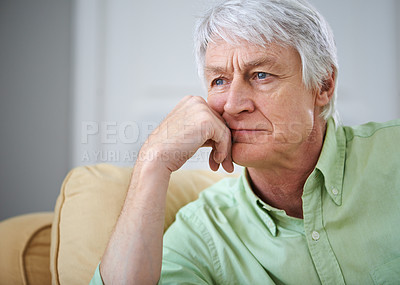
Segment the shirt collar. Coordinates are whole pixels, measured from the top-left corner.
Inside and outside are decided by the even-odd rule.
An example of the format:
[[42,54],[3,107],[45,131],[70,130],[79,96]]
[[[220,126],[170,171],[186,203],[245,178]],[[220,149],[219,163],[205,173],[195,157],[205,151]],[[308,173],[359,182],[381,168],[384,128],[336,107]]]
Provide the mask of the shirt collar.
[[344,169],[346,146],[346,140],[343,128],[339,126],[337,128],[333,119],[329,119],[327,123],[327,129],[322,150],[318,161],[316,167],[323,175],[325,188],[332,200],[338,205],[342,205],[342,192],[344,173]]
[[268,212],[272,210],[278,210],[268,205],[264,202],[257,196],[254,193],[250,185],[248,175],[247,168],[244,168],[241,176],[240,177],[241,183],[245,191],[241,193],[245,195],[247,201],[249,201],[253,208],[261,219],[264,225],[266,225],[272,236],[277,236],[277,226],[275,222],[269,214]]
[[278,209],[273,207],[262,201],[259,197],[255,195],[250,185],[247,169],[244,170],[241,176],[241,181],[244,191],[242,191],[242,197],[240,201],[246,200],[251,206],[252,211],[255,211],[262,221],[263,223],[268,229],[272,236],[277,236],[280,228],[288,229],[292,231],[304,233],[304,226],[303,221],[304,220],[288,216],[284,210]]
[[[344,171],[346,140],[343,128],[339,127],[337,128],[333,119],[329,119],[327,123],[327,128],[323,146],[316,168],[322,173],[324,183],[326,190],[331,198],[337,205],[341,205],[342,201],[342,190]],[[271,206],[262,201],[259,197],[255,195],[250,185],[247,168],[244,168],[241,176],[240,177],[240,181],[244,190],[241,194],[246,196],[241,196],[253,205],[258,214],[273,236],[277,236],[277,225],[270,215],[270,213],[282,214],[283,210],[278,209]]]

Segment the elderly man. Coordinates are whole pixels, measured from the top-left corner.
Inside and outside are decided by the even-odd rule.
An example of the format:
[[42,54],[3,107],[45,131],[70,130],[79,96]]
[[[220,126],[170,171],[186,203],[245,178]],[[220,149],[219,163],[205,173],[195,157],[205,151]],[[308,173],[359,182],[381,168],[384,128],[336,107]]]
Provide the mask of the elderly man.
[[[400,136],[400,121],[378,124],[372,123],[354,128],[340,126],[335,109],[335,95],[338,66],[334,41],[330,28],[321,15],[304,0],[230,0],[216,6],[201,19],[195,32],[196,55],[200,73],[208,89],[208,102],[199,97],[185,97],[148,139],[142,148],[134,170],[124,206],[101,263],[92,281],[107,284],[153,284],[158,283],[227,284],[394,284],[400,281],[400,153],[398,147]],[[175,222],[163,237],[163,228],[166,193],[171,172],[178,170],[201,146],[212,146],[209,163],[212,170],[217,170],[220,164],[229,172],[233,171],[233,162],[246,167],[239,178],[225,179],[203,192],[197,201],[179,211]]]

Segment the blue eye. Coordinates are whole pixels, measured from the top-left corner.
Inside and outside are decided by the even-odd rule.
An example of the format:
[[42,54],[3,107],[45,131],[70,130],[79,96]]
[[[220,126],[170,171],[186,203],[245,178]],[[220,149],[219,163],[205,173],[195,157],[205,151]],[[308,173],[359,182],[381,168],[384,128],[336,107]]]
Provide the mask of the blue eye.
[[224,80],[222,79],[217,79],[214,81],[215,85],[219,86],[224,84]]
[[268,74],[264,72],[258,72],[257,75],[257,79],[263,79],[267,78]]

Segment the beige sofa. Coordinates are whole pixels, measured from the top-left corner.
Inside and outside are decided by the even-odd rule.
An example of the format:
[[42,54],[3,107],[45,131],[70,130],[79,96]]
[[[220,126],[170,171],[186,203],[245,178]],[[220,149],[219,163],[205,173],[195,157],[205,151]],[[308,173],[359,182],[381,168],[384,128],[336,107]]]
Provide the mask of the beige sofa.
[[[54,212],[28,214],[8,219],[0,222],[0,284],[88,284],[101,257],[121,209],[126,193],[131,174],[132,168],[122,168],[105,164],[75,168],[64,179]],[[204,170],[181,170],[172,174],[167,197],[167,208],[165,220],[165,230],[172,223],[179,208],[197,198],[200,191],[224,177],[225,175]]]

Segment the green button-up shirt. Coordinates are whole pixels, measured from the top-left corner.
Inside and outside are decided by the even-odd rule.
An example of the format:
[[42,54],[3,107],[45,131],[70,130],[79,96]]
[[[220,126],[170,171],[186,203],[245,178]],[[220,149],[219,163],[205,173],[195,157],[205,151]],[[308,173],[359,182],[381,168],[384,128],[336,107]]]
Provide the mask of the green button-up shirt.
[[[293,218],[261,201],[252,191],[245,172],[238,178],[225,179],[202,192],[198,200],[186,206],[178,213],[175,223],[169,228],[164,237],[162,273],[160,283],[165,284],[333,284],[400,284],[400,120],[381,124],[371,123],[353,128],[340,126],[336,128],[333,121],[329,121],[322,151],[316,167],[305,183],[302,199],[304,219]],[[97,270],[93,280],[101,279]]]
[[225,179],[203,192],[198,200],[188,205],[180,211],[175,222],[165,234],[161,283],[188,284],[364,284],[400,284],[400,120],[381,124],[372,123],[354,128],[335,126],[333,121],[329,121],[322,151],[315,169],[306,181],[302,198],[304,219],[293,218],[261,201],[252,191],[245,172],[238,179],[232,178]]

